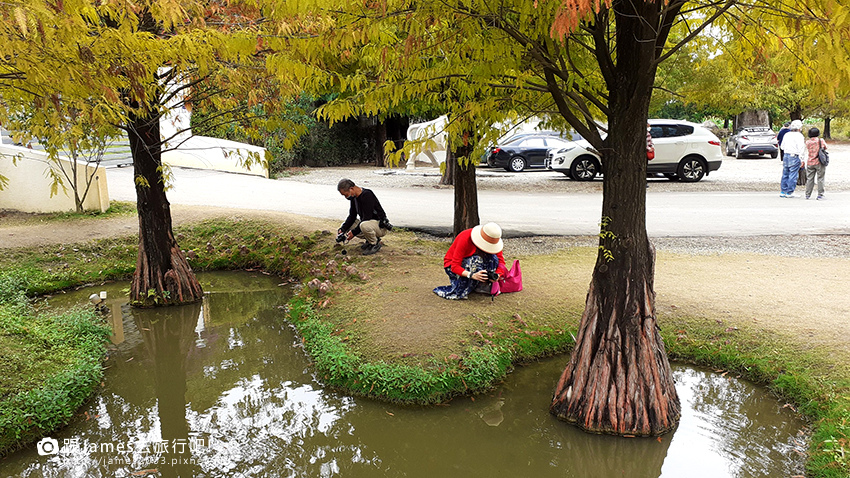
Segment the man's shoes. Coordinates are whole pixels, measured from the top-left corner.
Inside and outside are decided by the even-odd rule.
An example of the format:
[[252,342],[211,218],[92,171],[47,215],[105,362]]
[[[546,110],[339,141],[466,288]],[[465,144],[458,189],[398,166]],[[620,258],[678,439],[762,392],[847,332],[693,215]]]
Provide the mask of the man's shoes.
[[[362,244],[360,248],[362,250],[360,251],[365,251],[374,246],[367,241]],[[377,244],[380,244],[381,240],[379,237],[377,240]]]
[[817,198],[817,200],[825,200],[825,199],[824,195],[818,195]]
[[798,198],[799,196],[795,194],[791,193],[792,194],[788,194],[784,197],[791,198]]
[[781,198],[786,198],[787,196],[787,194],[785,192],[781,192],[780,195]]
[[380,250],[382,245],[380,241],[378,241],[373,245],[369,245],[369,247],[363,251],[363,255],[371,255],[376,253]]

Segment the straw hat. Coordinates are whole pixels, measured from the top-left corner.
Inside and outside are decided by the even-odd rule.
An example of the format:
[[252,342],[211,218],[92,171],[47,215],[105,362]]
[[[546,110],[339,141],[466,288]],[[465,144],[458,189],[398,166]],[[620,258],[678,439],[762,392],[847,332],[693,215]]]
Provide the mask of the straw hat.
[[484,225],[475,226],[472,230],[471,235],[472,242],[480,249],[485,252],[492,254],[496,254],[502,251],[503,247],[503,241],[501,240],[502,232],[501,228],[495,223],[491,222]]

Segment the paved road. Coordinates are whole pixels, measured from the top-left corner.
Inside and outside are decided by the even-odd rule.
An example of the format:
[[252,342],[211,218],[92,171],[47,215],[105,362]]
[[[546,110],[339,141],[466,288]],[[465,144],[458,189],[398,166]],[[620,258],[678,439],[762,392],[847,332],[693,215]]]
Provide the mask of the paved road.
[[[647,201],[647,230],[652,237],[771,235],[778,234],[850,234],[850,192],[831,193],[826,201],[779,198],[776,192],[650,192]],[[275,181],[252,176],[201,170],[175,168],[173,187],[167,194],[171,204],[199,205],[281,211],[342,220],[347,213],[347,203],[335,189],[335,185],[320,185],[289,181]],[[479,209],[482,222],[498,221],[509,234],[571,235],[593,235],[598,234],[602,193],[581,193],[567,194],[479,191]],[[393,188],[374,188],[393,223],[400,226],[438,231],[450,231],[453,211],[453,192],[447,189]],[[107,169],[110,199],[135,201],[131,168]]]

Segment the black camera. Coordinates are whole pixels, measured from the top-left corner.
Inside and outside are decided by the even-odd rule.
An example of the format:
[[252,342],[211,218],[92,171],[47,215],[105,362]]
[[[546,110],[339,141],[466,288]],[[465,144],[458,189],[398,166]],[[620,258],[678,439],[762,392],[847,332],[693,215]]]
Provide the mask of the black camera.
[[336,243],[344,243],[347,239],[347,233],[345,232],[341,232],[337,234],[336,239],[335,238]]
[[495,282],[497,281],[499,277],[495,270],[487,270],[487,281],[491,282]]
[[379,227],[388,231],[390,231],[393,229],[393,225],[389,222],[388,218],[385,217],[379,221]]

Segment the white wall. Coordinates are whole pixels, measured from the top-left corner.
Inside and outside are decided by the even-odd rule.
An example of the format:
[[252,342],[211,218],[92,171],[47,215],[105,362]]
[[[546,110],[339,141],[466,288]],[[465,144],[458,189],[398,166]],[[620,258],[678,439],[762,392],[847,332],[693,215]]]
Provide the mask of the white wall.
[[[269,178],[269,169],[266,160],[266,149],[264,148],[222,139],[202,136],[192,136],[184,141],[177,149],[163,152],[161,157],[163,163],[172,166],[214,170],[255,175]],[[260,160],[249,167],[244,164],[253,152]]]
[[[58,167],[50,162],[46,153],[15,145],[1,144],[0,149],[0,174],[9,180],[5,188],[0,191],[0,209],[8,209],[36,213],[74,211],[76,208],[73,190],[67,183],[64,190],[60,186],[56,195],[50,196],[52,180],[47,173],[49,168],[56,170],[58,174],[62,174]],[[85,210],[97,210],[104,212],[109,208],[109,201],[106,175],[103,168],[94,168],[78,161],[78,183],[80,192],[85,189],[85,180],[82,172],[95,175],[83,205]],[[65,169],[69,170],[70,160],[63,158]],[[15,156],[20,158],[16,163],[12,163]]]
[[[203,136],[192,136],[191,125],[191,112],[184,103],[186,90],[181,90],[172,96],[166,106],[168,113],[160,119],[160,134],[165,143],[163,147],[162,162],[169,166],[197,168],[256,175],[269,178],[269,170],[265,148],[222,139]],[[166,85],[167,92],[172,93],[183,84],[179,79],[174,83]],[[252,156],[260,158],[249,167],[245,166],[245,162]],[[159,71],[164,74],[165,69]]]

